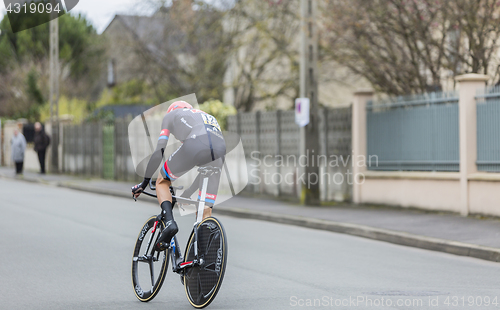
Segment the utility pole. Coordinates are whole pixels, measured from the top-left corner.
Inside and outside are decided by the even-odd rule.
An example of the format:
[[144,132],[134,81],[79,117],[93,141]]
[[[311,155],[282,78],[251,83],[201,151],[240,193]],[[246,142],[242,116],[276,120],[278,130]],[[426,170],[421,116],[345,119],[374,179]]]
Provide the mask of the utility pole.
[[307,163],[305,169],[304,168],[306,184],[302,184],[301,201],[308,205],[320,205],[320,187],[319,183],[320,179],[319,170],[319,166],[317,162],[317,157],[319,150],[318,86],[317,81],[318,37],[316,19],[317,4],[315,0],[301,0],[301,42],[300,83],[300,98],[309,98],[310,102],[310,120],[309,124],[301,128],[301,155],[307,156]]
[[[54,11],[50,14],[55,14],[50,22],[50,95],[50,118],[52,134],[51,141],[51,170],[54,172],[58,172],[58,168],[59,130],[59,111],[58,107],[59,95],[59,42],[58,23],[57,12]],[[54,7],[56,1],[51,1]]]

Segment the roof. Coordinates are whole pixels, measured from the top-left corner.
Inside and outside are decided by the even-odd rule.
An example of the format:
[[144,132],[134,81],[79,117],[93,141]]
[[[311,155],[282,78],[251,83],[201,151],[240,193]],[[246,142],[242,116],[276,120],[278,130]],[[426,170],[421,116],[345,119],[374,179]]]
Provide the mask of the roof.
[[[171,9],[163,7],[150,16],[124,15],[116,15],[106,28],[103,33],[107,32],[112,24],[119,22],[125,30],[132,34],[132,35],[143,48],[163,66],[168,67],[170,62],[166,54],[170,53],[174,55],[190,55],[194,53],[201,47],[209,47],[213,40],[211,36],[207,36],[202,40],[188,40],[184,27],[179,27],[179,24],[172,19]],[[194,10],[194,14],[191,18],[195,24],[201,22],[201,24],[196,25],[195,31],[206,31],[203,24],[205,17],[218,18],[216,11],[211,13],[206,11],[201,12]],[[196,16],[203,13],[203,16]]]
[[166,19],[158,16],[144,16],[122,15],[116,15],[116,18],[119,18],[124,24],[127,28],[140,38],[152,37],[153,40],[157,40],[162,38],[165,30],[166,23]]
[[[103,33],[105,33],[113,23],[120,21],[128,31],[151,53],[155,56],[160,57],[164,56],[162,52],[166,50],[165,45],[172,46],[177,46],[180,48],[179,52],[188,52],[187,44],[183,44],[185,34],[177,31],[177,29],[172,25],[171,27],[168,17],[167,11],[158,12],[151,16],[123,15],[119,15],[117,14],[106,28]],[[166,37],[167,42],[164,41]]]

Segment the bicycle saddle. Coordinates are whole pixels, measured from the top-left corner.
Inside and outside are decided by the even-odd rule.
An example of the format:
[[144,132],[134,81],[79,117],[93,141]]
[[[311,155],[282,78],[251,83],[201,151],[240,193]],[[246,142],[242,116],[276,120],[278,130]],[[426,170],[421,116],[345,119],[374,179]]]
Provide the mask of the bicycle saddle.
[[221,169],[217,167],[209,166],[202,166],[204,167],[199,167],[197,171],[201,174],[206,176],[210,176],[214,174],[220,173],[221,171]]

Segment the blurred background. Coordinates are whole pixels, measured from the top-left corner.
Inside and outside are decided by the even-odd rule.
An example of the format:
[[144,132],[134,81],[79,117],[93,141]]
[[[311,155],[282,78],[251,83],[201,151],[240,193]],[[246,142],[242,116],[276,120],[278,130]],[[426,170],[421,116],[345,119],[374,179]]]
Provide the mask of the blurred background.
[[[10,293],[0,301],[4,309],[138,309],[130,279],[131,252],[144,219],[159,212],[157,200],[143,195],[134,203],[129,189],[142,180],[134,165],[133,153],[147,159],[150,149],[143,131],[130,144],[129,127],[134,118],[142,129],[141,113],[187,94],[199,103],[199,108],[216,117],[228,143],[236,148],[226,158],[226,167],[221,184],[214,215],[224,223],[230,246],[225,282],[211,307],[230,309],[288,309],[297,305],[334,306],[361,299],[391,302],[379,308],[433,309],[460,306],[471,308],[499,305],[500,235],[500,1],[491,0],[79,0],[69,13],[38,26],[13,33],[6,7],[0,5],[0,232],[3,254],[0,258],[0,290]],[[169,272],[164,289],[148,307],[190,308],[177,276]],[[181,246],[193,227],[193,216],[184,216],[175,208]],[[16,17],[17,29],[28,28],[28,20],[41,18],[38,12],[28,16],[21,11]],[[159,129],[161,114],[147,124]],[[160,133],[150,131],[153,144]],[[374,304],[356,304],[366,310]]]
[[[0,73],[1,165],[14,168],[10,141],[18,127],[27,141],[24,163],[25,171],[38,171],[40,166],[34,147],[35,134],[34,123],[41,122],[51,141],[47,151],[47,170],[51,173],[125,181],[138,181],[131,159],[127,136],[127,127],[132,118],[155,105],[194,92],[202,109],[216,116],[226,131],[239,134],[244,146],[250,178],[246,193],[285,198],[314,205],[337,202],[371,203],[500,216],[497,189],[500,169],[499,102],[500,64],[498,42],[500,35],[500,3],[491,0],[427,1],[387,0],[383,1],[217,0],[207,1],[187,0],[149,1],[81,1],[73,10],[54,21],[13,34],[5,8],[0,25]],[[310,123],[304,129],[295,124],[295,98],[304,97],[311,99]],[[302,168],[294,161],[279,162],[280,158],[313,153],[323,159]],[[317,174],[317,184],[304,185],[300,178],[303,172]],[[261,181],[265,172],[275,176],[274,180]]]

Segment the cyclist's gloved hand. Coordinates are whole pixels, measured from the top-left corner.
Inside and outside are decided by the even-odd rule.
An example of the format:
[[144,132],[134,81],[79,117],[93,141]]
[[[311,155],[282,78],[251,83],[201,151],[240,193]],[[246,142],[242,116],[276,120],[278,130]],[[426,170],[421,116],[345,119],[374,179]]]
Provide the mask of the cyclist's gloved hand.
[[131,188],[133,195],[135,198],[139,197],[142,192],[143,192],[144,188],[142,188],[142,184],[138,184],[136,185]]
[[132,190],[131,188],[134,198],[136,198],[140,196],[140,195],[144,190],[149,182],[150,181],[145,179],[143,182],[132,187]]

